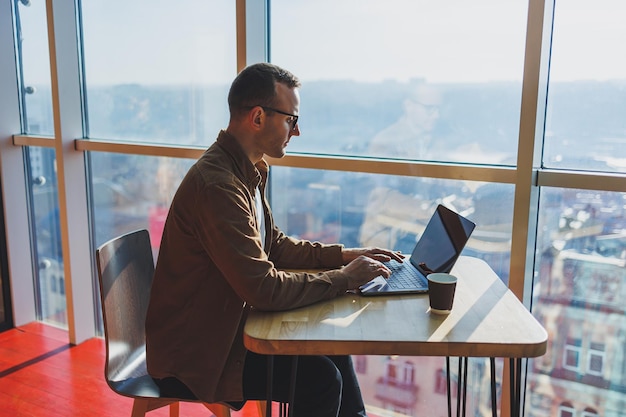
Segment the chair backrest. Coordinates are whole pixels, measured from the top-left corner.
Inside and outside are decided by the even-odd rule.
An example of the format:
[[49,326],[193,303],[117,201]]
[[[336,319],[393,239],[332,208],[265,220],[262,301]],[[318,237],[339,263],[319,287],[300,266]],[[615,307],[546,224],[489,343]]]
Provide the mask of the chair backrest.
[[105,377],[107,381],[120,381],[128,378],[146,375],[145,354],[145,322],[154,270],[154,263],[148,230],[142,229],[115,238],[101,245],[96,252],[96,257],[100,289],[106,347]]

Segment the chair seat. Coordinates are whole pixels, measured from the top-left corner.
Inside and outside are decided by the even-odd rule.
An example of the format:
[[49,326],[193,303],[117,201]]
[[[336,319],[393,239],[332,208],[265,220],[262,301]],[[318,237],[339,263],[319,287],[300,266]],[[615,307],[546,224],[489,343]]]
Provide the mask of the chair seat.
[[[203,402],[194,396],[177,394],[175,397],[161,396],[160,389],[149,374],[118,381],[108,381],[109,386],[112,390],[121,395],[132,398],[138,398],[157,399],[177,401],[198,402]],[[245,404],[244,400],[240,402],[222,402],[222,404],[235,410],[240,410]]]
[[[110,387],[116,392],[121,395],[129,397],[156,398],[168,398],[161,396],[159,388],[154,381],[149,375],[144,375],[137,377],[129,378],[124,380],[116,381],[108,381]],[[196,397],[190,396],[178,396],[175,398],[186,401],[199,401]]]

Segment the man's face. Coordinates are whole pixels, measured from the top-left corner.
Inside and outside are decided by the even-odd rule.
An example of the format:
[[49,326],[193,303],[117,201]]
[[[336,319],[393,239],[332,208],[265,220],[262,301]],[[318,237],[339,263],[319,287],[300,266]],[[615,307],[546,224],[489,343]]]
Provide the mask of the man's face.
[[439,108],[441,104],[441,97],[440,92],[436,90],[431,86],[420,85],[412,98],[406,100],[404,104],[405,108],[405,113],[414,129],[427,132],[433,130],[439,117]]
[[300,99],[298,89],[292,89],[280,83],[276,83],[276,89],[277,95],[275,103],[271,107],[277,111],[265,109],[265,125],[261,136],[259,142],[260,151],[265,155],[276,158],[282,158],[285,154],[287,145],[292,136],[299,136],[300,132],[298,124],[294,124],[294,117],[277,112],[278,111],[292,115],[298,115]]

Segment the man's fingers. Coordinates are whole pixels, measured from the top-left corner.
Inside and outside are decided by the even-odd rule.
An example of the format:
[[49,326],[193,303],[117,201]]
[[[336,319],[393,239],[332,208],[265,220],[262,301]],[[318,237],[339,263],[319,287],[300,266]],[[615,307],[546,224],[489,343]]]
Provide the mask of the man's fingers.
[[399,262],[403,262],[403,257],[399,251],[389,251],[380,249],[376,249],[366,253],[366,256],[381,262],[388,262],[393,259]]
[[382,263],[378,263],[377,268],[376,267],[377,271],[378,272],[386,278],[388,278],[391,274],[391,270],[383,264]]

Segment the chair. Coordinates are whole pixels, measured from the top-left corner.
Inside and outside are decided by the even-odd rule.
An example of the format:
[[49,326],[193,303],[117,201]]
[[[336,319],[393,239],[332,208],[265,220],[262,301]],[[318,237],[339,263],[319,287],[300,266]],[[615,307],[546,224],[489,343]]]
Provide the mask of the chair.
[[[170,417],[177,417],[179,413],[179,402],[203,402],[194,397],[182,398],[170,398],[161,396],[159,388],[147,373],[145,345],[145,322],[151,285],[154,272],[154,263],[148,230],[142,229],[115,238],[103,244],[96,250],[96,257],[103,317],[106,348],[105,379],[109,387],[118,394],[134,399],[132,417],[144,416],[149,411],[170,405]],[[216,417],[230,417],[230,408],[223,404],[203,403]],[[264,416],[265,402],[258,401],[260,415]]]

